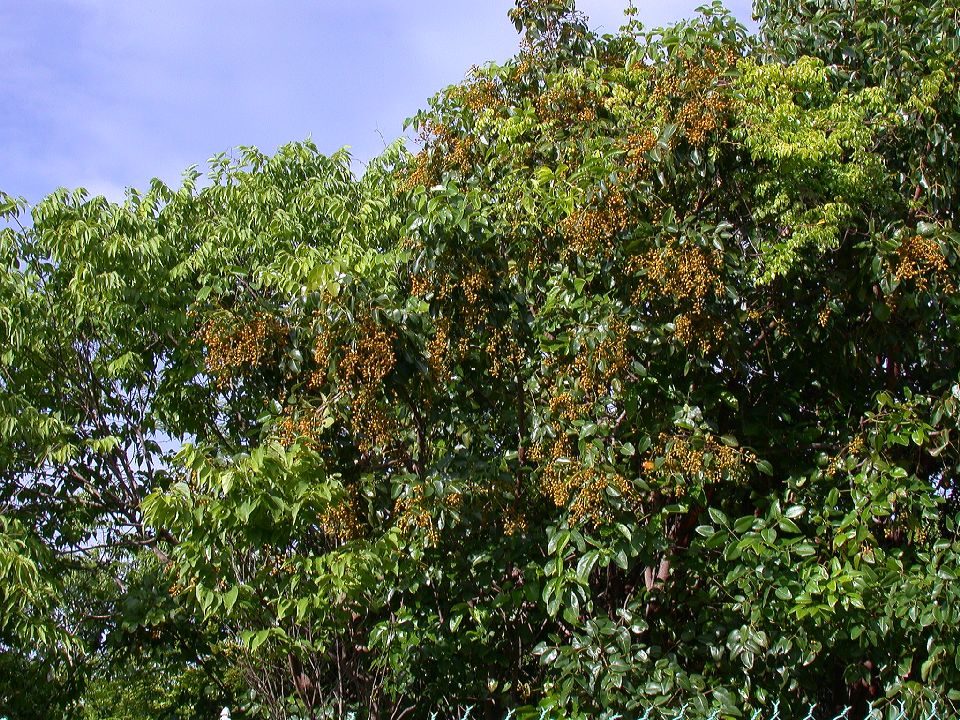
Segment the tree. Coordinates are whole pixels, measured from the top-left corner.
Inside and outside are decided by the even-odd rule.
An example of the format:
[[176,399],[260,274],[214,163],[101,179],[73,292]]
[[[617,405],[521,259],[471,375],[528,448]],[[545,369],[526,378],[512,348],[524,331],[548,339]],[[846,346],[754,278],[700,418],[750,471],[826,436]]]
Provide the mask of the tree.
[[[0,593],[4,606],[1,651],[18,657],[10,662],[54,664],[62,669],[49,674],[74,688],[63,695],[68,705],[82,690],[88,670],[103,652],[142,644],[143,635],[174,643],[162,656],[201,665],[225,661],[211,655],[218,639],[169,605],[169,581],[156,573],[168,561],[155,533],[143,524],[140,503],[153,490],[169,488],[174,479],[170,451],[189,437],[204,442],[211,435],[226,448],[244,444],[263,407],[240,395],[208,383],[192,306],[212,291],[254,294],[280,276],[279,271],[296,253],[321,254],[320,234],[329,231],[335,184],[351,191],[345,156],[325,158],[308,144],[288,148],[270,159],[248,148],[238,164],[220,155],[212,161],[209,187],[196,191],[197,171],[188,171],[178,192],[157,181],[146,194],[132,191],[123,207],[62,190],[33,208],[28,226],[21,225],[22,204],[3,195],[2,259],[0,333],[4,349],[0,362],[0,544],[4,573]],[[32,687],[17,684],[10,693],[32,692]]]
[[[473,712],[602,716],[647,711],[670,717],[684,703],[692,716],[747,713],[778,703],[789,714],[816,702],[825,716],[870,702],[956,707],[958,596],[958,248],[953,170],[929,154],[953,142],[935,128],[956,101],[956,49],[947,38],[932,48],[911,29],[945,28],[956,6],[913,7],[901,41],[872,24],[883,10],[866,4],[850,18],[828,4],[797,30],[800,4],[760,5],[763,33],[754,39],[717,4],[698,18],[650,33],[632,19],[616,35],[593,36],[571,2],[519,1],[512,16],[525,36],[519,55],[440,92],[412,122],[423,140],[416,156],[395,145],[354,180],[342,155],[323,159],[308,146],[290,145],[272,159],[248,149],[238,162],[216,161],[212,187],[171,192],[154,212],[157,236],[172,247],[171,278],[184,278],[176,338],[160,372],[179,371],[174,415],[190,426],[156,425],[188,441],[142,501],[140,526],[164,564],[173,612],[212,634],[211,646],[243,674],[253,694],[246,713],[271,717],[394,717]],[[51,543],[19,539],[34,523],[21,510],[1,536],[16,563],[50,551]],[[17,580],[39,598],[50,597],[42,572]]]

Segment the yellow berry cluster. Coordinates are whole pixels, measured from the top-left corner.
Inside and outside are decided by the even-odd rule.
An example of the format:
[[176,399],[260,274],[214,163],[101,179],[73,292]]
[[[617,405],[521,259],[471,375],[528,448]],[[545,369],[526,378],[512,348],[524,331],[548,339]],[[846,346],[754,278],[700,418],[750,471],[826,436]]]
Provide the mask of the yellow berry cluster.
[[522,512],[514,505],[508,505],[505,509],[503,515],[503,527],[504,533],[508,536],[525,533],[528,528],[528,523],[526,518]]
[[259,365],[281,345],[285,337],[285,328],[280,322],[265,313],[258,312],[249,320],[238,325],[231,325],[223,319],[214,319],[205,324],[201,330],[200,337],[206,347],[205,364],[208,371],[217,378],[218,386],[223,387],[228,384],[233,374],[244,367],[254,367]]
[[661,458],[659,465],[651,460],[646,461],[643,466],[646,473],[659,479],[662,485],[676,496],[681,497],[687,493],[687,486],[691,481],[706,484],[717,484],[722,481],[743,482],[748,478],[750,466],[757,461],[752,452],[720,443],[710,434],[700,437],[661,434],[655,447],[651,450],[652,456]]
[[722,267],[722,257],[718,251],[710,251],[688,244],[682,244],[671,238],[663,249],[655,248],[631,260],[628,264],[628,272],[641,271],[635,303],[639,304],[643,295],[670,296],[676,301],[690,304],[695,312],[704,312],[707,299],[711,295],[718,297],[722,294],[723,288],[719,280]]
[[825,328],[829,321],[831,315],[831,311],[830,307],[826,305],[818,311],[818,325]]
[[442,501],[445,507],[452,509],[457,509],[461,507],[463,503],[463,497],[461,493],[457,492],[453,492],[444,496]]
[[587,524],[595,527],[613,521],[613,509],[608,499],[607,489],[611,487],[629,503],[634,504],[637,499],[634,488],[624,477],[616,473],[608,474],[596,468],[584,467],[574,459],[566,462],[550,462],[541,474],[541,488],[543,493],[557,508],[568,508],[570,524],[574,526]]
[[626,228],[629,218],[626,203],[622,192],[614,187],[593,207],[574,210],[561,224],[561,230],[567,241],[567,250],[582,256],[591,255],[602,249],[603,254],[609,255],[612,251],[614,237]]
[[948,268],[947,262],[938,244],[935,240],[916,235],[903,241],[897,249],[897,262],[893,272],[898,281],[912,280],[918,290],[926,290],[930,279],[936,272],[945,272]]
[[683,344],[688,344],[694,340],[693,320],[689,314],[679,314],[676,318],[674,322],[675,327],[674,332],[675,337]]
[[549,401],[549,409],[552,417],[563,421],[571,422],[580,417],[581,410],[578,404],[570,392],[562,392],[551,397]]
[[459,285],[463,293],[466,303],[472,305],[476,304],[480,298],[482,293],[488,291],[491,286],[489,275],[484,269],[467,273],[459,283]]
[[578,378],[580,387],[588,398],[596,398],[606,394],[610,382],[624,372],[629,366],[631,357],[626,346],[630,328],[622,321],[614,320],[606,333],[592,351],[587,348],[582,349],[574,359],[573,370]]
[[510,376],[512,370],[523,362],[523,353],[522,349],[509,332],[501,327],[493,327],[486,345],[486,353],[490,363],[490,375],[497,379],[503,379]]
[[360,520],[360,517],[355,499],[351,498],[329,506],[319,515],[319,523],[323,532],[330,537],[340,542],[344,542],[362,537],[364,531],[364,527]]
[[[456,345],[455,357],[462,360],[467,357],[473,344],[473,338],[469,335],[465,335],[458,338]],[[469,312],[470,308],[465,314],[465,326],[475,328],[479,322],[481,315],[480,311]],[[479,308],[480,306],[473,306]]]
[[863,451],[865,446],[865,442],[862,435],[857,435],[848,443],[847,452],[852,455],[856,455]]
[[280,548],[276,550],[270,546],[265,544],[260,547],[260,560],[263,567],[268,568],[267,572],[272,577],[276,577],[281,572],[290,573],[294,572],[295,568],[293,558]]
[[436,324],[436,330],[432,338],[427,342],[426,349],[428,364],[432,374],[437,381],[443,383],[449,381],[451,374],[449,351],[449,343],[450,321],[446,318],[439,318]]
[[926,521],[918,521],[912,518],[902,516],[898,513],[894,513],[889,521],[883,528],[882,533],[885,539],[896,544],[904,544],[923,545],[933,538],[939,538],[940,534],[936,526]]
[[569,465],[553,461],[547,464],[541,473],[540,484],[541,492],[558,507],[565,507],[569,501],[571,489],[567,479],[570,469]]
[[515,63],[511,75],[511,79],[516,82],[522,79],[537,63],[537,52],[526,39],[522,39],[519,45],[518,53],[515,57]]
[[570,507],[570,523],[575,526],[585,524],[595,527],[612,522],[614,518],[614,509],[608,500],[607,489],[613,487],[622,498],[633,506],[638,499],[632,486],[622,475],[616,474],[607,475],[591,468],[581,470],[573,476],[578,491]]
[[715,343],[721,341],[724,335],[724,328],[722,324],[712,320],[710,316],[702,312],[693,311],[678,314],[674,320],[674,337],[682,344],[686,346],[696,345],[702,354],[709,353]]
[[863,452],[866,446],[864,436],[862,435],[854,435],[846,446],[830,458],[824,470],[825,475],[829,477],[834,477],[840,474],[847,472],[849,458],[855,458]]
[[933,536],[930,530],[930,525],[926,523],[917,525],[913,530],[912,535],[912,542],[917,545],[921,545],[925,543]]
[[641,174],[650,168],[645,154],[657,144],[657,135],[651,130],[647,129],[637,133],[632,133],[627,136],[623,144],[623,148],[626,153],[626,160],[627,164],[635,173]]
[[539,460],[546,455],[547,463],[541,474],[540,483],[541,492],[558,507],[565,507],[570,498],[570,490],[566,477],[568,476],[573,459],[572,443],[566,434],[560,434],[545,453],[543,447],[534,447],[531,457]]
[[439,542],[439,533],[433,523],[431,515],[427,507],[423,487],[419,485],[414,487],[409,495],[403,495],[396,500],[394,510],[397,524],[404,532],[411,532],[418,529],[425,530],[428,544],[435,545]]

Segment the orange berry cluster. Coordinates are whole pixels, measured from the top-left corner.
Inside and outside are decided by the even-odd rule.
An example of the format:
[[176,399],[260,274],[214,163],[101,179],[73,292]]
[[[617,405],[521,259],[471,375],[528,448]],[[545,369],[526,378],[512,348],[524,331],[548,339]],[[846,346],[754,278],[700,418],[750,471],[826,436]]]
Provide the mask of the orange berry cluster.
[[511,78],[515,82],[520,80],[534,67],[538,64],[537,51],[525,38],[520,41]]
[[315,443],[321,436],[324,430],[325,414],[323,410],[315,408],[302,408],[298,411],[289,406],[284,409],[284,415],[278,424],[277,433],[278,440],[285,446],[289,446],[298,440],[302,438]]
[[454,88],[452,95],[455,100],[460,99],[463,105],[476,115],[487,109],[498,107],[501,103],[502,98],[499,85],[493,80],[482,76],[480,69],[475,66],[470,70],[468,82]]
[[671,104],[675,101],[683,103],[676,117],[677,125],[683,130],[690,143],[696,146],[702,145],[711,132],[723,126],[731,102],[719,92],[722,80],[721,75],[736,63],[736,53],[729,48],[723,52],[712,49],[706,50],[701,57],[684,59],[679,67],[669,70],[659,77],[653,86],[652,99],[659,104]]
[[320,388],[326,383],[328,370],[332,351],[333,339],[329,329],[324,323],[314,339],[312,355],[316,367],[311,373],[308,379],[308,387],[315,390]]
[[414,158],[413,163],[413,167],[400,177],[398,188],[399,192],[406,192],[414,189],[418,187],[430,187],[436,184],[436,177],[432,169],[430,154],[427,149],[422,149]]
[[429,294],[432,284],[428,275],[424,274],[412,274],[410,277],[410,289],[411,295],[422,298]]
[[602,248],[604,254],[609,255],[613,250],[613,241],[616,235],[626,228],[629,218],[625,200],[622,193],[614,187],[595,207],[575,210],[561,224],[561,230],[567,240],[567,250],[582,256],[592,255]]
[[244,367],[254,367],[259,365],[281,345],[285,337],[285,328],[279,321],[263,312],[256,312],[252,319],[237,326],[231,326],[222,319],[214,319],[205,324],[201,331],[201,339],[206,347],[205,364],[208,371],[217,378],[218,386],[223,387],[227,385],[233,374]]
[[462,134],[449,126],[434,120],[429,120],[420,125],[420,137],[429,156],[424,162],[439,165],[440,171],[459,170],[463,175],[467,175],[472,165],[472,159],[471,154],[473,143],[472,137]]
[[438,121],[432,119],[428,119],[420,123],[418,133],[420,141],[426,145],[432,145],[449,142],[456,138],[456,132],[448,126]]
[[357,441],[357,448],[363,453],[370,453],[376,451],[382,452],[391,445],[395,437],[397,428],[396,421],[391,417],[385,404],[379,400],[375,389],[363,387],[354,396],[350,419],[351,429]]
[[568,124],[573,120],[585,123],[592,122],[597,116],[595,106],[596,98],[584,92],[565,86],[554,86],[541,93],[534,102],[539,119],[543,122],[559,121]]
[[381,327],[370,318],[365,318],[358,323],[359,339],[344,355],[339,364],[340,376],[347,385],[353,387],[380,388],[383,380],[393,369],[396,363],[396,355],[394,349],[397,334],[391,329]]
[[748,479],[748,467],[757,461],[751,452],[717,442],[710,434],[700,437],[661,434],[658,443],[651,452],[653,456],[663,458],[659,466],[651,460],[644,463],[644,468],[647,473],[659,479],[663,485],[677,497],[686,496],[688,484],[692,481],[704,484],[717,484],[725,480],[740,483]]
[[449,143],[449,150],[441,156],[444,170],[457,170],[463,176],[469,175],[473,165],[473,138],[469,136],[464,136],[455,139]]
[[656,101],[662,103],[669,101],[673,97],[680,96],[682,92],[682,84],[678,75],[671,73],[659,77],[655,83],[651,97]]
[[724,116],[729,106],[729,101],[717,93],[712,92],[684,103],[677,117],[677,122],[684,130],[686,136],[690,143],[696,146],[700,146],[704,144],[710,133],[722,126],[724,121]]
[[903,241],[896,251],[898,259],[894,272],[895,276],[898,281],[912,280],[918,290],[927,290],[930,278],[937,272],[945,272],[948,268],[947,262],[938,244],[935,240],[916,235]]

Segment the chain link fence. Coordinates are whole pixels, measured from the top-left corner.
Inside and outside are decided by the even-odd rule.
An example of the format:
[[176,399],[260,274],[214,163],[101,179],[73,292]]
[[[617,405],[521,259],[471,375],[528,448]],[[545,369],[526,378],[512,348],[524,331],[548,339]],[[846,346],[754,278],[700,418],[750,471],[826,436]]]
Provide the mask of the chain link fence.
[[[864,715],[855,713],[852,708],[847,708],[835,715],[825,715],[815,706],[810,706],[805,716],[781,713],[779,705],[775,703],[768,711],[757,711],[750,715],[743,715],[741,720],[960,720],[960,715],[940,708],[935,704],[920,712],[909,712],[904,704],[894,704],[886,703],[882,708],[870,706]],[[502,720],[601,720],[601,719],[583,715],[572,718],[568,716],[561,716],[552,711],[542,710],[539,714],[526,712],[520,715],[514,711],[508,712]],[[615,714],[601,716],[603,720],[664,720],[665,716],[662,709],[652,709],[641,715],[629,716]],[[707,716],[697,715],[696,720],[733,720],[733,715],[717,710]],[[687,706],[682,706],[668,720],[695,720],[688,712]],[[483,715],[474,713],[474,708],[468,708],[459,720],[487,720]],[[229,708],[223,708],[218,720],[232,720]],[[430,720],[447,720],[447,716],[433,712]],[[344,720],[357,720],[352,713]]]

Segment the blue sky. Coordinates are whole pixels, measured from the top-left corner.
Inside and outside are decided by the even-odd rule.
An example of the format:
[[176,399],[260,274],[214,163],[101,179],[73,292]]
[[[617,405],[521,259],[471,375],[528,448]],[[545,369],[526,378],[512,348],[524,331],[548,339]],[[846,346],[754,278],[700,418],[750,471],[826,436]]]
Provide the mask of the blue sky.
[[[120,201],[125,187],[144,187],[154,175],[174,185],[185,168],[238,145],[254,145],[269,153],[285,142],[311,137],[325,153],[349,144],[358,161],[369,159],[402,133],[403,120],[415,113],[435,91],[462,78],[471,65],[508,58],[517,48],[517,34],[506,16],[513,0],[175,0],[0,0],[0,189],[35,202],[59,186],[79,187]],[[703,0],[636,1],[642,22],[655,27],[693,14]],[[578,7],[590,17],[591,27],[613,32],[622,22],[626,0],[579,0]],[[749,0],[726,2],[742,22],[750,22]]]

